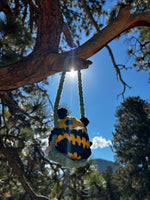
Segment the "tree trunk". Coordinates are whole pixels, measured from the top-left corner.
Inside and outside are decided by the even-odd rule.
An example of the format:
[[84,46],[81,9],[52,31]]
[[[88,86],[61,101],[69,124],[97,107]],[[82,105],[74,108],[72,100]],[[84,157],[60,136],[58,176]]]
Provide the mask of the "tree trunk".
[[90,57],[99,51],[107,44],[119,35],[129,29],[140,26],[150,26],[150,12],[137,13],[133,14],[130,13],[130,6],[123,6],[120,10],[118,15],[114,22],[110,24],[103,29],[89,40],[82,45],[75,49],[70,51],[58,54],[58,50],[60,37],[61,32],[63,28],[63,21],[61,12],[58,4],[56,0],[46,0],[44,1],[39,1],[40,3],[41,14],[39,16],[37,38],[35,47],[32,53],[18,62],[5,66],[0,68],[0,91],[6,91],[21,87],[25,85],[41,81],[43,79],[49,76],[62,71],[65,66],[67,70],[72,69],[72,64],[76,70],[88,68],[91,63],[93,62],[86,60]]
[[13,170],[18,177],[18,178],[26,192],[31,196],[33,200],[49,200],[49,198],[39,195],[36,194],[31,187],[25,178],[24,173],[20,167],[19,168],[18,162],[15,158],[15,154],[11,154],[14,153],[8,148],[3,146],[5,145],[3,143],[0,137],[0,149],[3,154],[7,159],[9,163],[9,165]]
[[34,51],[38,51],[40,50],[44,52],[44,51],[48,51],[50,53],[58,53],[59,44],[60,40],[60,36],[63,29],[63,18],[62,13],[59,7],[58,1],[54,0],[46,0],[44,1],[39,1],[40,11],[38,21],[38,29],[37,33],[36,44],[34,50]]

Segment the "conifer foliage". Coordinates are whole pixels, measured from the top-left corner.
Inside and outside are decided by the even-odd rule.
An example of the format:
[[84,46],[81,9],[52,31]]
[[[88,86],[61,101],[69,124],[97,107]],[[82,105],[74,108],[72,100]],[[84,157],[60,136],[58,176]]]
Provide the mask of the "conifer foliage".
[[139,200],[149,197],[150,179],[150,170],[149,172],[150,166],[150,104],[146,101],[143,100],[138,97],[130,97],[125,100],[117,110],[116,115],[117,119],[117,123],[115,126],[115,131],[113,134],[114,137],[113,142],[113,149],[116,155],[118,161],[121,165],[120,169],[117,174],[118,176],[118,184],[120,188],[124,195],[124,199],[135,199]]
[[[128,53],[134,57],[139,70],[144,69],[149,70],[149,34],[147,30],[150,25],[149,1],[123,1],[110,6],[105,5],[109,1],[101,0],[30,0],[0,0],[0,199],[35,200],[45,200],[56,197],[62,199],[66,198],[75,200],[91,198],[104,199],[104,195],[110,190],[111,194],[114,187],[114,182],[110,188],[111,181],[108,176],[105,176],[110,184],[106,192],[105,182],[104,178],[95,171],[91,169],[93,165],[89,162],[86,167],[80,171],[71,171],[69,177],[63,167],[55,163],[50,162],[45,156],[43,149],[50,132],[53,119],[52,113],[53,107],[45,89],[48,84],[46,78],[50,75],[61,72],[67,59],[68,60],[66,69],[70,71],[70,66],[74,63],[76,70],[88,68],[92,61],[86,60],[106,46],[110,55],[115,69],[120,80],[124,85],[124,90],[127,85],[123,80],[121,74],[121,68],[127,69],[124,65],[118,65],[115,60],[113,53],[107,43],[119,36],[121,39],[121,33],[131,30],[136,27],[141,27],[140,29],[136,29],[140,36],[131,38],[131,45]],[[146,179],[149,175],[147,170],[148,166],[149,158],[147,154],[149,148],[148,137],[149,130],[148,126],[149,120],[147,116],[148,109],[144,103],[144,107],[135,106],[134,111],[130,117],[126,116],[124,109],[120,115],[121,126],[116,126],[117,135],[123,138],[128,143],[119,146],[117,137],[114,133],[115,140],[114,147],[118,156],[120,161],[124,164],[128,163],[129,167],[133,168],[137,175],[140,173],[144,181],[143,183],[139,177],[138,182],[139,189],[143,186],[143,194],[146,194],[148,179]],[[81,35],[89,36],[92,38],[80,46]],[[135,98],[132,103],[136,100],[137,104],[142,105],[142,101]],[[121,121],[127,120],[125,124]],[[135,161],[132,157],[136,155]],[[123,143],[119,138],[119,143]],[[141,118],[138,116],[142,114]]]
[[[66,67],[68,71],[73,60],[76,69],[84,69],[89,67],[93,63],[87,59],[106,46],[108,50],[115,68],[122,82],[119,72],[123,65],[117,65],[114,58],[108,43],[119,36],[124,32],[129,31],[133,28],[138,27],[150,27],[150,22],[149,1],[146,0],[142,1],[125,1],[119,2],[115,1],[116,4],[106,8],[104,7],[107,1],[101,0],[76,1],[74,0],[69,1],[63,0],[26,0],[1,0],[0,5],[0,26],[1,30],[0,38],[1,40],[0,45],[2,58],[0,71],[1,76],[0,83],[0,90],[6,91],[40,81],[48,76],[62,71],[66,59],[70,56],[70,61]],[[130,46],[129,53],[136,58],[136,65],[140,62],[140,69],[145,69],[149,68],[148,53],[149,41],[147,33],[148,29],[145,29],[138,40],[138,37],[133,37],[132,40],[135,44]],[[80,44],[80,34],[84,32],[86,36],[91,36],[90,40],[81,45]],[[69,51],[65,51],[64,46],[64,41],[68,48],[69,46]],[[10,60],[16,55],[16,62]],[[72,60],[71,56],[74,55]]]

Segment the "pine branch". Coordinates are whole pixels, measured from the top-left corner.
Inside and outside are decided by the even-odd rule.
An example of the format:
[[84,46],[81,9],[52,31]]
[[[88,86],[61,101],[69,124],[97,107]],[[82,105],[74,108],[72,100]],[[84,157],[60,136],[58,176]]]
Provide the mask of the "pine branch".
[[119,79],[122,83],[124,88],[123,89],[122,93],[121,94],[124,100],[124,94],[126,90],[126,87],[131,88],[128,84],[127,86],[127,83],[123,80],[119,66],[121,66],[125,69],[126,68],[124,65],[116,64],[116,63],[113,53],[111,49],[107,44],[106,47],[108,51],[112,61],[115,69],[116,71],[117,76],[119,76]]
[[69,189],[73,192],[74,192],[80,196],[80,197],[87,198],[91,198],[91,196],[90,195],[86,195],[85,193],[85,195],[80,192],[79,190],[75,189],[74,188],[70,186]]
[[[26,111],[20,108],[17,103],[13,98],[12,94],[9,92],[10,93],[5,94],[7,93],[0,94],[0,96],[3,100],[3,105],[8,106],[9,110],[11,114],[12,115],[16,115],[14,114],[21,113],[22,115],[22,116],[20,114],[18,117],[18,119],[19,117],[22,122],[23,118],[22,117],[24,115],[28,117],[31,120],[32,119],[36,121],[38,120],[41,124],[42,122],[37,116],[33,116],[29,115]],[[30,125],[29,121],[25,120],[27,121],[23,121],[27,126],[31,126]]]
[[72,35],[71,37],[71,33],[69,29],[68,24],[64,22],[63,25],[63,32],[66,38],[66,40],[68,44],[71,48],[77,47],[73,40]]
[[[60,36],[62,32],[63,23],[62,12],[61,12],[57,1],[48,0],[42,1],[36,0],[36,3],[39,3],[40,12],[37,25],[38,26],[38,30],[35,47],[32,53],[23,59],[9,65],[1,67],[0,70],[1,77],[0,78],[0,91],[6,91],[20,87],[29,84],[33,83],[38,82],[49,76],[62,71],[64,62],[68,56],[74,55],[77,67],[76,70],[88,68],[91,62],[86,60],[87,59],[99,51],[115,38],[122,33],[134,27],[143,26],[150,26],[150,12],[132,13],[130,11],[130,6],[123,6],[115,20],[100,31],[91,38],[86,42],[73,50],[64,53],[58,54],[59,43],[60,41]],[[69,65],[66,69],[70,69]]]
[[48,95],[46,90],[41,88],[38,84],[36,85],[38,89],[39,90],[47,97],[48,101],[51,106],[52,110],[53,110],[53,104],[49,97],[49,95]]
[[87,4],[85,0],[81,0],[83,7],[83,8],[91,21],[95,28],[96,28],[97,32],[100,32],[98,25],[91,13],[88,5]]
[[12,168],[17,176],[23,187],[26,191],[33,199],[34,200],[49,200],[48,198],[43,196],[37,195],[27,181],[24,175],[24,170],[23,172],[21,168],[18,164],[18,161],[15,160],[16,156],[19,160],[19,163],[23,163],[22,162],[19,156],[15,155],[17,154],[15,152],[12,153],[15,153],[15,154],[11,154],[10,151],[10,149],[4,146],[2,139],[0,137],[0,149],[1,151],[7,159],[11,168]]
[[63,196],[63,195],[67,188],[69,188],[70,182],[70,170],[66,169],[64,175],[64,183],[61,188],[61,192],[58,198],[58,200],[61,200]]
[[[112,51],[108,44],[104,47],[106,47],[108,51],[110,56],[115,69],[117,74],[119,77],[119,78],[122,83],[124,88],[123,89],[122,93],[121,93],[124,100],[124,94],[126,90],[126,87],[132,88],[128,85],[127,85],[125,81],[123,80],[120,69],[119,68],[120,65],[116,64],[116,62]],[[83,7],[89,18],[93,24],[97,32],[99,33],[100,31],[99,27],[91,13],[89,8],[88,5],[87,5],[85,0],[81,0]],[[119,15],[122,15],[122,9],[120,9]],[[126,9],[128,13],[129,15],[129,9]],[[122,5],[121,3],[121,8],[122,8],[124,4]],[[125,66],[124,67],[125,69]]]
[[12,12],[8,4],[8,0],[1,0],[0,3],[0,13],[1,11],[4,12],[7,18],[10,18],[12,14]]

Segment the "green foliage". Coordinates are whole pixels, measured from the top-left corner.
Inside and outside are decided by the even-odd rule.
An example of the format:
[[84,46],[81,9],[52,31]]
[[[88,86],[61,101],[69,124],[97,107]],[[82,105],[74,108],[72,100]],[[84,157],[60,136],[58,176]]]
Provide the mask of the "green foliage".
[[[95,30],[93,30],[93,25],[87,14],[86,14],[83,6],[81,1],[78,1],[72,0],[67,2],[61,1],[61,8],[64,15],[64,18],[68,25],[72,36],[78,47],[79,44],[80,46],[81,35],[90,36],[90,35],[95,33]],[[105,4],[106,3],[105,0],[87,0],[86,3],[87,6],[90,12],[94,17],[94,18],[97,22],[98,25],[101,29],[104,25],[104,17],[105,17],[107,13],[103,7]],[[64,46],[65,38],[63,35],[62,38],[61,44],[63,48],[69,46],[65,45]]]
[[[0,93],[0,146],[1,142],[23,172],[26,179],[37,193],[50,197],[60,197],[59,199],[103,199],[119,199],[118,186],[124,198],[142,199],[142,195],[146,196],[149,185],[149,173],[147,169],[149,147],[149,105],[138,98],[130,99],[118,110],[117,115],[119,122],[116,126],[116,132],[114,135],[114,148],[117,154],[119,160],[125,167],[120,168],[117,173],[116,178],[112,173],[110,168],[101,176],[93,166],[92,160],[88,162],[86,167],[77,170],[73,170],[68,174],[62,166],[50,162],[45,156],[43,149],[50,132],[52,119],[50,115],[52,111],[49,105],[50,101],[47,97],[47,91],[43,88],[48,84],[46,79],[40,83],[26,86],[8,93]],[[8,2],[11,12],[10,17],[6,17],[2,11],[0,14],[0,66],[10,64],[29,54],[34,47],[37,28],[38,11],[34,8],[38,7],[37,1],[9,0]],[[82,2],[75,0],[67,1],[61,0],[60,3],[64,18],[70,28],[73,39],[79,46],[79,41],[82,35],[88,36],[96,33],[94,26],[83,8]],[[31,198],[24,189],[3,153],[0,150],[0,198],[10,200],[15,199],[30,200]],[[148,70],[150,65],[149,60],[149,39],[150,33],[147,28],[137,29],[138,32],[137,37],[131,40],[130,55],[134,56],[139,70]],[[94,18],[100,29],[106,25],[106,15],[109,23],[112,23],[118,13],[119,3],[113,5],[114,1],[111,1],[112,10],[105,4],[110,2],[102,0],[86,0],[87,6]],[[133,1],[129,1],[126,3],[132,3],[132,12],[138,11],[149,10],[149,1],[142,1]],[[60,48],[64,48],[65,37],[62,36],[62,42]]]
[[135,58],[134,67],[136,67],[137,71],[142,71],[140,70],[149,71],[150,67],[150,41],[149,43],[150,33],[149,28],[145,27],[146,28],[139,28],[139,35],[137,37],[133,36],[131,37],[130,41],[132,41],[131,45],[128,50],[128,54],[134,58]]
[[[136,67],[137,71],[143,70],[148,71],[149,71],[150,67],[150,40],[149,42],[150,35],[150,31],[148,27],[141,27],[139,28],[131,29],[122,34],[122,35],[127,36],[126,39],[129,40],[130,44],[130,45],[128,48],[128,55],[129,55],[133,62],[133,66]],[[150,11],[150,1],[146,0],[142,1],[131,0],[127,0],[126,3],[131,5],[131,12],[143,12]],[[107,14],[106,23],[108,24],[112,23],[116,18],[118,14],[120,7],[120,2],[116,2],[115,6],[112,6],[108,15]],[[121,35],[116,38],[117,39],[121,39]]]
[[[40,87],[41,85],[36,84],[27,86],[9,93],[0,94],[1,101],[2,113],[1,117],[0,138],[11,156],[24,173],[25,178],[32,187],[32,188],[37,194],[46,196],[50,198],[69,199],[77,199],[77,200],[89,198],[90,199],[104,199],[104,195],[106,195],[105,182],[104,178],[97,171],[92,160],[87,163],[86,167],[80,168],[76,170],[67,171],[60,165],[50,162],[45,156],[43,149],[45,145],[45,139],[47,139],[50,131],[51,114],[47,112],[48,108],[48,104],[45,91],[41,92]],[[0,158],[0,171],[1,175],[0,182],[1,186],[0,193],[1,198],[6,196],[10,199],[15,199],[30,200],[31,198],[24,189],[13,170],[9,165],[5,156],[1,153]]]
[[[14,162],[21,163],[22,168],[28,181],[39,194],[45,194],[45,189],[48,195],[49,193],[50,177],[49,173],[50,167],[47,166],[50,165],[48,160],[46,160],[43,150],[42,150],[45,145],[44,139],[47,139],[50,131],[50,125],[47,123],[51,120],[50,113],[47,109],[48,108],[45,93],[40,93],[39,89],[36,85],[32,85],[32,89],[28,95],[24,92],[27,90],[27,86],[19,90],[15,90],[15,91],[8,94],[1,94],[1,107],[3,107],[3,110],[1,118],[0,137],[9,153],[13,156]],[[21,184],[16,176],[8,164],[6,158],[3,154],[0,154],[0,171],[3,175],[0,179],[2,185],[0,191],[0,196],[10,196],[9,200],[10,199],[25,199],[29,200],[30,198],[25,192]],[[15,156],[19,154],[19,158]],[[5,102],[5,107],[4,107],[3,102]],[[9,96],[9,102],[7,101]],[[31,84],[29,87],[31,88]],[[43,181],[45,184],[44,186]]]
[[117,1],[114,7],[113,5],[110,9],[110,11],[108,15],[107,13],[106,23],[109,24],[113,22],[116,18],[118,14],[120,6],[120,3],[118,2]]
[[106,192],[105,187],[105,181],[101,174],[95,168],[93,160],[89,160],[89,161],[85,167],[84,168],[80,168],[76,170],[75,169],[73,170],[68,171],[66,170],[65,172],[59,180],[60,181],[56,182],[52,190],[50,197],[53,198],[64,199],[69,200],[71,199],[76,200],[92,199],[96,200],[97,199],[105,199]]
[[106,199],[116,200],[120,200],[121,194],[119,190],[119,189],[116,179],[116,174],[113,173],[113,168],[110,166],[108,166],[105,171],[105,172],[102,173],[103,176],[105,180],[106,190],[106,194],[105,192]]
[[118,184],[124,196],[128,199],[129,197],[132,199],[141,199],[147,196],[150,187],[149,180],[150,176],[149,167],[150,153],[149,155],[150,145],[150,105],[147,101],[142,100],[138,97],[128,97],[122,105],[117,109],[116,116],[119,122],[115,126],[115,133],[113,133],[114,138],[112,142],[113,146],[113,149],[116,154],[118,162],[122,164],[120,168],[117,173],[118,179]]
[[31,35],[26,27],[24,26],[23,25],[20,20],[13,17],[6,19],[3,15],[1,16],[0,17],[0,45],[1,49],[0,54],[0,66],[6,65],[16,61],[17,60],[18,60],[23,56],[25,56],[32,47],[34,39],[34,38],[31,37]]
[[[135,29],[134,33],[137,33],[133,36],[132,34],[130,38],[130,43],[131,45],[129,46],[128,53],[130,57],[134,58],[134,62],[133,66],[136,67],[137,71],[146,70],[144,71],[149,71],[150,67],[150,40],[149,42],[150,35],[150,31],[148,27],[142,27]],[[150,10],[150,1],[145,0],[143,1],[138,1],[138,3],[135,2],[137,1],[133,1],[133,10],[136,12],[145,12]]]
[[[72,32],[73,38],[75,35],[78,39],[79,35],[76,34],[78,34],[82,32],[86,32],[84,33],[88,36],[92,29],[92,25],[90,20],[84,10],[83,7],[82,3],[79,1],[75,1],[73,0],[65,4],[62,1],[62,7],[63,13],[65,16],[67,22]],[[89,0],[87,1],[86,2],[88,7],[90,11],[97,19],[103,14],[105,14],[105,12],[102,7],[105,3],[106,2],[102,0],[100,1],[97,0],[93,1]]]
[[[29,4],[25,0],[15,1],[9,0],[8,4],[11,8],[12,13],[13,17],[7,18],[1,13],[0,18],[0,49],[1,47],[0,56],[0,66],[5,64],[9,64],[15,61],[28,54],[33,48],[34,43],[35,45],[35,40],[37,29],[38,10],[34,9],[39,5],[34,1]],[[80,40],[83,35],[90,36],[96,33],[95,28],[85,10],[83,5],[81,1],[74,1],[76,0],[67,1],[61,0],[60,3],[61,9],[64,17],[64,21],[68,24],[73,39],[77,46],[80,45]],[[132,12],[138,12],[149,11],[150,6],[150,2],[148,0],[140,1],[133,0],[129,1],[111,1],[111,2],[103,0],[86,0],[87,9],[89,10],[97,24],[100,29],[104,27],[107,23],[112,23],[116,17],[118,13],[121,3],[131,4],[132,8]],[[133,40],[132,35],[131,38],[130,44],[128,52],[134,59],[134,66],[136,66],[138,70],[149,70],[150,63],[149,62],[149,39],[148,35],[149,33],[149,29],[145,29],[144,33],[142,28],[131,30],[126,33],[129,38],[128,32],[132,31],[132,33],[136,33],[137,30],[139,32]],[[61,41],[59,49],[62,51],[64,48],[68,47],[64,34],[62,34]],[[121,38],[121,35],[116,38]]]

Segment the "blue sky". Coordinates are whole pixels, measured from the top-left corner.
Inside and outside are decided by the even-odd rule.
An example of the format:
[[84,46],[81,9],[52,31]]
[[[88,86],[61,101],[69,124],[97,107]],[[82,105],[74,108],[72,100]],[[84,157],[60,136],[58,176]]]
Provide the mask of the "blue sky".
[[[82,74],[84,94],[85,107],[86,113],[86,117],[90,120],[90,124],[88,126],[88,131],[90,140],[94,142],[92,150],[92,158],[100,158],[113,161],[115,155],[112,151],[109,144],[113,137],[112,133],[115,129],[114,130],[114,125],[116,121],[115,114],[117,106],[119,106],[123,100],[121,95],[118,99],[117,96],[123,91],[123,86],[121,82],[116,78],[116,73],[107,50],[106,47],[99,52],[95,55],[89,59],[93,61],[93,63],[87,70],[82,70]],[[148,82],[148,72],[136,72],[136,68],[131,70],[126,70],[122,71],[122,75],[125,82],[133,88],[130,89],[126,88],[125,97],[132,96],[139,96],[146,100],[150,100],[150,85]],[[67,106],[71,112],[71,116],[76,116],[74,117],[80,118],[79,107],[78,92],[77,85],[77,77],[69,74],[71,73],[67,73],[61,103],[62,106]],[[127,66],[133,66],[126,52],[127,48],[127,43],[123,40],[114,40],[109,44],[113,51],[117,64],[124,64]],[[61,75],[57,74],[49,77],[50,86],[48,92],[51,100],[54,102],[60,76]]]

